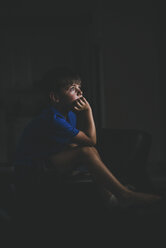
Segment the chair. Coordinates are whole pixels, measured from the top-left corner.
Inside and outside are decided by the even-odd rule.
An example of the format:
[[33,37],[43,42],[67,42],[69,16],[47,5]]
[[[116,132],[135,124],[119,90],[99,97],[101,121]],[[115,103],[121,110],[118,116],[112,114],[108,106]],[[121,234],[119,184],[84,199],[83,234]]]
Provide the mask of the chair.
[[[47,220],[48,214],[52,219],[52,213],[56,212],[56,218],[64,216],[64,212],[73,214],[78,213],[84,209],[85,217],[91,208],[94,214],[94,206],[102,207],[102,203],[100,201],[99,195],[90,175],[85,171],[74,176],[71,175],[61,182],[57,181],[55,174],[47,172],[40,173],[37,177],[36,184],[29,187],[26,193],[22,188],[22,195],[24,195],[24,206],[25,208],[22,214],[27,217],[27,221],[32,215],[31,222],[36,214],[40,212],[39,217],[43,216],[44,211],[46,213],[45,217]],[[151,144],[151,136],[147,133],[141,130],[131,130],[102,128],[98,133],[98,141],[97,148],[104,162],[121,182],[125,184],[132,184],[139,190],[147,191],[151,189],[151,186],[149,178],[147,174],[146,167],[148,156]],[[0,174],[1,180],[1,185],[5,185],[9,184],[10,192],[5,191],[13,203],[16,198],[17,192],[15,188],[14,173],[13,165],[6,168],[1,166]],[[16,202],[17,203],[9,206],[16,206],[17,210],[21,205]],[[15,212],[10,211],[11,215]],[[2,190],[5,189],[1,186]],[[55,211],[55,206],[57,210]]]
[[98,137],[98,148],[103,160],[108,167],[123,183],[128,184],[132,184],[139,190],[144,190],[142,191],[153,189],[147,172],[147,162],[149,153],[151,146],[152,139],[150,134],[142,130],[130,129],[114,129],[104,128],[100,130]]

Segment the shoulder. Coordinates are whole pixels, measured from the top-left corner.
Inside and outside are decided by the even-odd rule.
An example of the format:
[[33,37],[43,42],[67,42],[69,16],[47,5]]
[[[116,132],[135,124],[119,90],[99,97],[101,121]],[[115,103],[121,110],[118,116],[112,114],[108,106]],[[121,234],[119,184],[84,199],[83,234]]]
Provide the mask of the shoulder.
[[53,122],[51,121],[56,121],[59,116],[60,118],[60,113],[59,115],[57,110],[50,106],[48,106],[48,107],[44,109],[40,115],[40,119],[41,119],[48,122],[48,121]]
[[73,111],[69,111],[69,115],[71,118],[76,119],[76,115]]

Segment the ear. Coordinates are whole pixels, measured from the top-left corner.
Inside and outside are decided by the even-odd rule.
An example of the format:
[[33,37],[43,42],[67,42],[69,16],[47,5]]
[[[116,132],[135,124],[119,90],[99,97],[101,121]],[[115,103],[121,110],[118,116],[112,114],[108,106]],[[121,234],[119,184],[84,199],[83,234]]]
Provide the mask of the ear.
[[51,91],[49,96],[52,102],[57,103],[59,102],[59,98],[57,94],[53,92],[52,93]]

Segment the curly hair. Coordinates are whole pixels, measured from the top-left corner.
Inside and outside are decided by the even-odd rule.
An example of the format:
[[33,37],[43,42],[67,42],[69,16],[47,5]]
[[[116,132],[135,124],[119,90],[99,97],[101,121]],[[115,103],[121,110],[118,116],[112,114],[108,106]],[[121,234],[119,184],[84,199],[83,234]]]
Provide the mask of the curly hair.
[[82,80],[80,75],[69,68],[67,67],[56,67],[47,71],[44,75],[39,85],[40,89],[44,90],[44,91],[46,94],[52,91],[55,92],[59,92],[60,89],[65,88],[73,84],[73,83],[80,84]]

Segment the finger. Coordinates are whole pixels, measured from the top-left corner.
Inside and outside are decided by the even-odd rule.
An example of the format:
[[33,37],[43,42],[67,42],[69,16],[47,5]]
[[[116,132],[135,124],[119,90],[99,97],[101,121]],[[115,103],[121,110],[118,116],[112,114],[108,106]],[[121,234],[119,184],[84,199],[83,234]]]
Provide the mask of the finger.
[[83,99],[79,98],[78,101],[81,105],[84,105],[85,101],[84,103]]
[[82,104],[81,103],[77,101],[77,103],[76,101],[77,107],[82,108]]
[[76,101],[75,99],[74,106],[80,107],[80,104],[77,99]]
[[83,103],[82,99],[80,98],[79,98],[75,101],[78,102],[81,104]]
[[80,109],[76,107],[74,107],[74,110],[80,111]]
[[83,103],[87,103],[87,101],[85,97],[82,97],[82,100],[85,102]]
[[85,98],[82,96],[79,98],[77,99],[83,100]]

